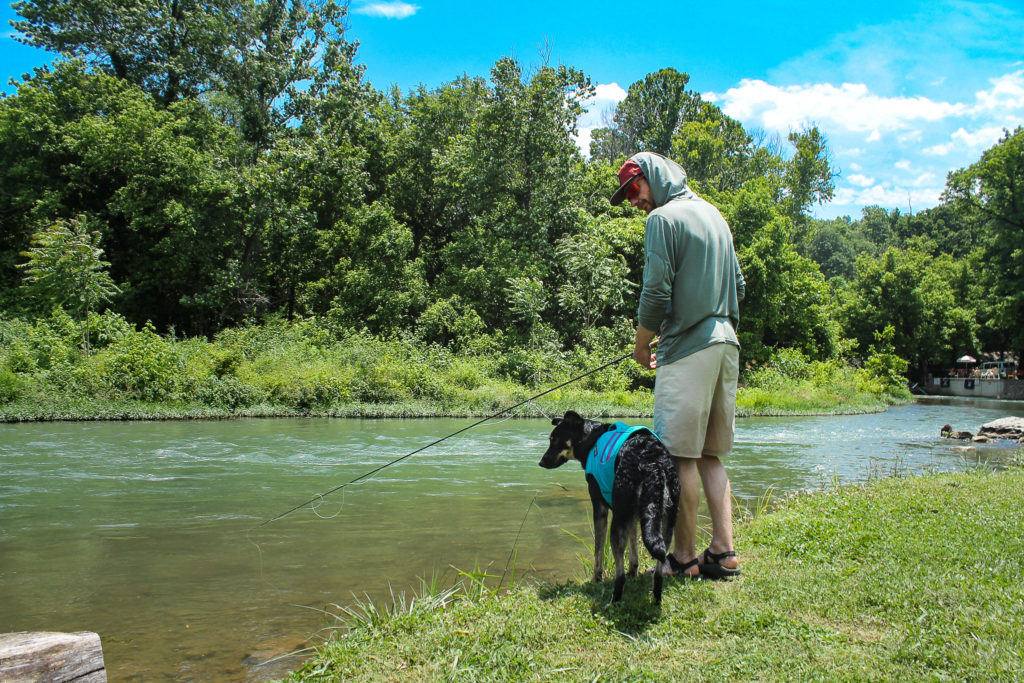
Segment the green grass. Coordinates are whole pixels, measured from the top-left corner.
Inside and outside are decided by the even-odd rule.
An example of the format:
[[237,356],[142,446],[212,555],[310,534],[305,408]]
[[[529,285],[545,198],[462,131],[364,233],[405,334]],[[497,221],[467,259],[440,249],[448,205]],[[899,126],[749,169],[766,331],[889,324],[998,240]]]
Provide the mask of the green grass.
[[[300,416],[363,417],[478,417],[499,413],[539,393],[546,395],[509,413],[520,416],[560,414],[569,408],[591,418],[652,416],[654,376],[629,360],[616,361],[598,372],[590,372],[621,356],[622,348],[573,349],[571,353],[551,349],[495,348],[471,356],[411,339],[378,339],[364,332],[333,329],[318,321],[272,322],[265,325],[224,330],[211,340],[159,336],[149,326],[137,329],[115,314],[94,315],[95,340],[89,355],[79,348],[78,328],[58,308],[50,318],[31,321],[0,318],[0,421],[53,420],[168,419]],[[895,401],[910,399],[903,388],[889,389],[870,373],[837,360],[811,362],[796,351],[781,349],[769,363],[747,372],[737,402],[739,415],[804,415],[880,411]],[[546,392],[568,381],[566,388]]]
[[612,582],[594,584],[576,580],[557,585],[519,585],[507,592],[478,590],[475,595],[448,592],[442,599],[399,604],[390,610],[344,613],[352,627],[339,630],[291,680],[591,681],[596,680],[1020,680],[1024,673],[1024,507],[1020,503],[1024,471],[1016,468],[997,473],[982,472],[877,480],[867,485],[794,496],[778,504],[775,510],[737,525],[737,545],[745,575],[732,583],[668,583],[661,611],[651,606],[649,577],[628,580],[624,602],[608,607]]

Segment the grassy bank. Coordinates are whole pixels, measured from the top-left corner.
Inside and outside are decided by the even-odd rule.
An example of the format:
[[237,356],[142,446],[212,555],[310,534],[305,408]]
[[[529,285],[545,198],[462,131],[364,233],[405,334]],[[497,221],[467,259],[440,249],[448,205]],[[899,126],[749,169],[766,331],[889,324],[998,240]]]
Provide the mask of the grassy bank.
[[[380,339],[363,332],[334,328],[322,321],[275,322],[267,325],[225,330],[210,340],[158,335],[149,326],[138,330],[114,313],[92,316],[90,353],[82,352],[79,327],[59,309],[49,318],[32,321],[0,318],[0,421],[82,419],[181,419],[288,416],[387,417],[483,416],[499,412],[583,374],[584,378],[516,410],[513,415],[560,414],[570,408],[590,417],[642,417],[651,415],[653,375],[627,359],[588,375],[592,370],[626,354],[631,347],[612,340],[568,352],[489,345],[459,350],[408,339]],[[783,350],[769,364],[745,372],[737,407],[741,415],[819,414],[877,411],[896,401],[909,400],[909,394],[869,367],[857,370],[837,360],[813,363],[794,351]]]
[[355,628],[338,632],[292,680],[441,680],[464,681],[550,680],[1020,680],[1024,672],[1024,509],[1019,503],[1024,471],[1014,468],[1006,471],[877,480],[872,484],[792,497],[771,512],[739,525],[737,539],[745,576],[731,583],[669,583],[660,612],[650,605],[648,577],[628,581],[624,602],[607,608],[612,582],[595,585],[574,580],[560,585],[521,585],[507,593],[427,593],[388,614],[367,605],[348,614]]

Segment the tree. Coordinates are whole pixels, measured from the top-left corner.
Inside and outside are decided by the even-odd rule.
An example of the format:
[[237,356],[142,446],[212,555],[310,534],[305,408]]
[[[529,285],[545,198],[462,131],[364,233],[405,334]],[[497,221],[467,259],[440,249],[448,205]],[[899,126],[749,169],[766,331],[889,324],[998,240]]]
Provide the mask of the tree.
[[233,261],[240,261],[246,207],[238,199],[239,178],[233,163],[240,153],[238,137],[199,102],[183,101],[162,109],[136,87],[103,74],[87,74],[81,62],[59,63],[52,73],[41,73],[20,86],[16,95],[0,100],[0,183],[6,190],[0,194],[0,257],[11,270],[0,269],[0,286],[14,287],[16,254],[27,249],[34,227],[83,214],[94,217],[111,264],[111,276],[126,289],[117,307],[137,325],[151,319],[161,330],[172,325],[192,333],[207,332],[225,320],[236,320]]
[[11,6],[23,19],[11,23],[24,37],[19,41],[55,52],[69,58],[79,57],[107,73],[143,88],[165,106],[183,97],[195,97],[213,80],[232,17],[237,16],[237,5],[230,0],[199,2],[195,0],[20,0]]
[[207,85],[211,105],[239,130],[250,145],[253,158],[273,146],[275,136],[286,134],[291,124],[302,119],[326,97],[337,97],[339,89],[358,100],[366,95],[361,86],[362,68],[354,65],[355,47],[343,39],[348,6],[338,4],[333,0],[314,0],[307,2],[288,0],[237,0],[236,16],[220,46],[224,56],[216,62],[216,71]]
[[856,275],[855,261],[859,248],[853,237],[854,230],[848,217],[829,221],[816,221],[805,246],[807,256],[819,264],[822,274],[828,279],[838,277],[848,280]]
[[755,152],[752,139],[745,131],[739,122],[727,116],[714,104],[701,102],[691,119],[682,122],[672,139],[670,156],[686,170],[688,180],[699,183],[702,188],[720,192],[738,189],[751,175],[748,167]]
[[741,318],[738,332],[745,359],[760,362],[767,361],[773,349],[796,348],[810,358],[821,359],[832,356],[838,348],[839,327],[833,318],[829,290],[816,263],[798,254],[791,240],[792,224],[789,218],[781,213],[774,199],[771,184],[767,179],[760,178],[748,183],[738,192],[722,196],[721,209],[732,229],[738,257],[746,283],[746,295],[741,305]]
[[859,341],[861,351],[866,351],[878,333],[891,325],[894,329],[892,344],[896,354],[912,361],[912,366],[919,380],[923,381],[931,363],[949,364],[958,355],[976,348],[976,312],[966,283],[970,278],[970,267],[948,255],[934,256],[934,244],[917,239],[904,250],[892,247],[879,257],[863,255],[857,259],[857,276],[846,293],[843,308],[845,331]]
[[586,231],[562,237],[556,244],[556,256],[564,273],[557,290],[557,298],[562,311],[579,326],[581,331],[591,328],[599,322],[610,322],[607,318],[609,312],[622,308],[628,293],[636,288],[636,283],[628,280],[629,268],[623,255],[616,252],[614,245],[601,229],[604,222],[594,219]]
[[[334,48],[345,45],[342,36],[347,9],[331,0],[134,0],[21,0],[12,5],[22,19],[11,23],[24,36],[18,40],[72,58],[78,57],[106,73],[139,86],[165,107],[179,100],[211,93],[217,106],[230,115],[249,140],[259,147],[270,130],[275,111],[293,110],[318,70],[317,63],[330,70]],[[216,97],[217,93],[230,97],[230,103]]]
[[987,350],[1003,352],[1011,349],[1019,358],[1024,357],[1024,327],[1019,322],[1024,319],[1024,127],[1019,127],[1012,133],[1006,131],[998,143],[984,153],[977,163],[949,174],[943,199],[954,206],[967,223],[977,217],[984,226],[983,276],[987,292],[986,317],[983,327]]
[[518,62],[505,57],[495,64],[483,99],[474,110],[467,132],[450,140],[446,148],[436,151],[433,163],[444,172],[438,182],[447,188],[445,214],[454,218],[436,254],[437,293],[442,299],[458,293],[490,325],[503,328],[513,322],[505,293],[509,279],[526,277],[548,282],[556,264],[554,244],[562,235],[579,232],[582,222],[580,184],[584,166],[573,138],[583,102],[592,94],[591,81],[575,68],[542,66],[527,78]]
[[613,160],[624,154],[629,155],[642,151],[655,152],[666,156],[671,153],[673,136],[683,122],[691,118],[701,103],[699,95],[686,89],[690,76],[668,67],[645,76],[643,80],[633,83],[629,88],[626,96],[617,106],[613,119],[614,127],[610,129],[598,129],[593,133],[596,146],[592,142],[591,153],[593,157]]
[[101,235],[98,230],[89,230],[91,220],[83,215],[66,221],[60,220],[32,236],[32,247],[24,255],[29,260],[18,266],[24,270],[23,288],[40,310],[47,310],[54,304],[67,307],[75,314],[81,326],[83,350],[89,354],[88,321],[90,312],[95,311],[99,304],[111,301],[120,291],[106,270],[111,264],[101,259],[103,251],[99,246]]
[[788,138],[795,150],[793,157],[786,164],[782,179],[785,192],[784,204],[786,212],[799,228],[805,221],[807,212],[815,204],[822,204],[832,199],[834,191],[834,172],[832,167],[826,138],[817,127],[810,127],[803,130],[790,132]]

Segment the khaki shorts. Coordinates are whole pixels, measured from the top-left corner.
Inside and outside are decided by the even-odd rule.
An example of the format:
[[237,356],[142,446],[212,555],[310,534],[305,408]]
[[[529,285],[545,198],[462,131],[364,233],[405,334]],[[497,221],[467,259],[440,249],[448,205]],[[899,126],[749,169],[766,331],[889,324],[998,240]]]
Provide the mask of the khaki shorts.
[[704,455],[723,457],[731,453],[735,428],[735,405],[738,371],[739,349],[732,344],[718,343],[664,366],[657,366],[655,393],[654,430],[674,457],[698,458]]

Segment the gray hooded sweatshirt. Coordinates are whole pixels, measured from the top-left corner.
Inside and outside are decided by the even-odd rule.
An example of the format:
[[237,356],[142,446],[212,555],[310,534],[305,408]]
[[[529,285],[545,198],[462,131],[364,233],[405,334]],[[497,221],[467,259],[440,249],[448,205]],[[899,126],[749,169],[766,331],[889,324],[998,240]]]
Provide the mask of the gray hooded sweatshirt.
[[647,218],[645,232],[645,266],[637,320],[647,329],[660,332],[657,352],[659,365],[667,364],[718,343],[739,344],[736,333],[739,321],[739,302],[745,294],[745,284],[736,255],[729,226],[718,210],[687,187],[685,170],[673,161],[655,153],[643,152],[632,157],[642,170],[651,187],[656,208]]

